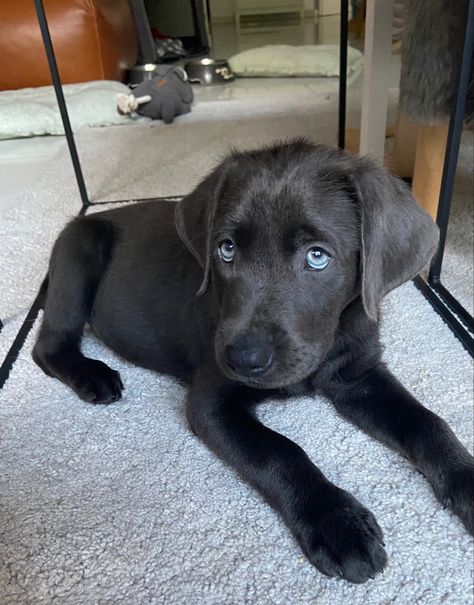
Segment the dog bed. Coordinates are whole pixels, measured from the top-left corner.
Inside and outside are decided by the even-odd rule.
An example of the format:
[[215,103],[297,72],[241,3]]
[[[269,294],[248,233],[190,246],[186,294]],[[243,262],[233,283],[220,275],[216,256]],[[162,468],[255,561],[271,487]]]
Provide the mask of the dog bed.
[[[263,47],[247,50],[237,54],[229,59],[230,66],[235,75],[242,77],[265,77],[310,76],[339,77],[339,45],[305,45],[301,46],[279,45],[269,45]],[[363,55],[358,49],[348,47],[347,76],[354,76],[362,71],[363,61]]]
[[[64,131],[54,90],[52,86],[29,88],[0,92],[0,139],[27,137],[42,135],[63,135]],[[84,126],[102,126],[129,123],[130,117],[119,115],[116,108],[116,93],[130,94],[130,90],[126,85],[115,81],[94,81],[85,83],[64,85],[63,88],[72,128],[75,131]]]

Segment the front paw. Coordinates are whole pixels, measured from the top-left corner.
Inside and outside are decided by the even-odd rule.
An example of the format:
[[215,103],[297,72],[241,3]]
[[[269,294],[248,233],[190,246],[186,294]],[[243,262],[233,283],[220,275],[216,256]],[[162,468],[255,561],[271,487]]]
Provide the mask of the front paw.
[[329,576],[340,576],[351,582],[363,583],[383,570],[387,562],[387,556],[384,549],[383,534],[372,513],[346,492],[340,490],[328,505],[321,507],[319,501],[313,510],[308,510],[298,519],[295,534],[305,554],[317,569]]
[[461,520],[471,535],[474,535],[474,460],[471,456],[470,459],[458,467],[450,469],[439,488],[435,490],[437,496],[446,509],[448,506]]
[[79,396],[83,400],[90,403],[99,404],[109,404],[118,401],[122,396],[123,384],[118,372],[108,367],[105,363],[94,359],[85,358],[82,362],[75,370],[74,374],[68,382],[71,387]]

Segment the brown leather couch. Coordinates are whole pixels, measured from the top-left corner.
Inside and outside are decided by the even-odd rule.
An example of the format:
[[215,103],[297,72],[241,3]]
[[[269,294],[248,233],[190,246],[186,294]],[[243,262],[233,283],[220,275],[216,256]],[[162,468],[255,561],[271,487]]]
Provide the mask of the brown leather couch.
[[[103,79],[122,80],[127,69],[135,64],[138,54],[138,43],[131,11],[127,0],[43,0],[62,83],[72,83]],[[0,0],[0,90],[51,85],[51,79],[33,0]]]

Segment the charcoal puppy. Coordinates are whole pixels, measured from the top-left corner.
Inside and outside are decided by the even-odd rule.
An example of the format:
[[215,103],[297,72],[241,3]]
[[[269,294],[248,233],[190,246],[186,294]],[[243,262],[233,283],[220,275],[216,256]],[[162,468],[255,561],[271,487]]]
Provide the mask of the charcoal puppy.
[[103,342],[131,362],[189,381],[187,416],[192,430],[219,456],[238,471],[278,511],[310,561],[325,574],[363,583],[383,569],[387,561],[381,530],[372,513],[348,493],[330,482],[297,444],[259,423],[253,407],[265,397],[320,392],[330,399],[342,416],[407,458],[426,476],[441,504],[450,506],[472,534],[474,527],[474,461],[443,420],[422,406],[390,373],[383,364],[377,326],[379,304],[384,295],[425,268],[436,250],[438,234],[434,223],[416,203],[405,186],[368,160],[298,140],[255,151],[231,154],[182,201],[144,203],[75,219],[66,227],[55,244],[50,263],[49,284],[42,324],[33,357],[46,373],[65,382],[85,401],[104,404],[119,400],[123,387],[119,374],[100,361],[84,357],[79,348],[84,324],[88,323]]

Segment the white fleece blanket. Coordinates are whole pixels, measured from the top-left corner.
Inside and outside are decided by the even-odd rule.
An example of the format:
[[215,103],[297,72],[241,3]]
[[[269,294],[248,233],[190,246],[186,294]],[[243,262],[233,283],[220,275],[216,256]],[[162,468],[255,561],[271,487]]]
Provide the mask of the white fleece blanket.
[[[63,605],[147,603],[173,605],[297,605],[466,604],[472,603],[474,554],[473,542],[457,519],[438,504],[425,480],[404,460],[337,417],[329,403],[319,398],[294,398],[285,403],[269,402],[259,408],[262,421],[300,444],[333,482],[348,490],[373,511],[385,533],[389,563],[386,573],[362,586],[326,578],[311,567],[276,514],[188,430],[184,416],[185,388],[170,378],[131,365],[114,355],[88,334],[84,343],[85,352],[120,370],[126,389],[122,401],[107,407],[95,407],[82,402],[63,384],[44,375],[29,357],[36,330],[35,326],[0,396],[0,604],[5,605],[56,603]],[[384,304],[383,339],[386,345],[385,358],[394,372],[423,403],[446,419],[469,449],[473,451],[472,368],[471,358],[412,284],[407,284],[388,296]],[[55,195],[48,183],[47,196],[22,201],[9,217],[21,217],[23,233],[1,234],[2,255],[11,284],[8,290],[9,320],[0,340],[10,336],[46,267],[49,242],[79,205],[63,156],[50,169],[58,175]],[[99,143],[95,153],[84,158],[87,173],[103,152]],[[110,165],[93,186],[116,177]],[[106,137],[110,149],[117,149],[119,132]],[[176,179],[172,193],[191,184],[193,177],[185,183]]]
[[[4,91],[0,91],[0,139],[27,137],[42,135],[58,135],[65,134],[53,86]],[[130,90],[126,85],[119,82],[105,80],[82,83],[64,85],[63,90],[73,131],[85,126],[100,126],[131,123],[130,117],[121,115],[117,112],[116,103],[116,93],[130,94]]]

